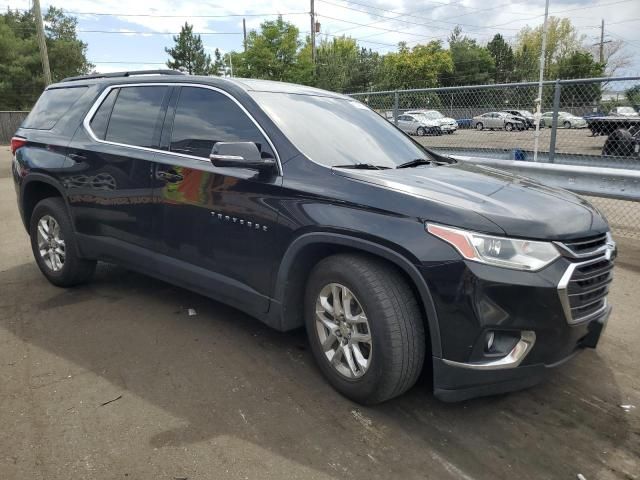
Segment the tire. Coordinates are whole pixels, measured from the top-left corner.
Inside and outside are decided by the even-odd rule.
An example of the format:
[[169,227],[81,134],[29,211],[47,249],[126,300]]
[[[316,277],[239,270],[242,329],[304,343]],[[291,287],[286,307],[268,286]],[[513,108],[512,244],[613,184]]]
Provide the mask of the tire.
[[565,121],[564,123],[563,121],[563,127],[569,129],[571,128],[571,123],[569,121]]
[[417,136],[425,136],[426,134],[427,133],[425,128],[423,127],[418,127],[416,133]]
[[475,128],[478,130],[483,130],[484,127],[482,123],[481,122],[477,122],[479,123],[476,123]]
[[505,123],[504,128],[505,130],[510,132],[511,131],[513,130],[513,124],[511,123]]
[[[312,352],[322,372],[332,386],[345,396],[361,404],[376,404],[400,395],[413,386],[421,373],[426,351],[424,325],[418,303],[408,283],[393,267],[370,257],[354,254],[338,254],[322,260],[312,271],[308,279],[305,300],[305,324]],[[346,322],[334,322],[334,316],[322,307],[321,297],[326,294],[325,302],[333,305],[333,286],[339,297],[353,298],[349,302],[352,318],[360,311],[365,317],[364,323]],[[364,335],[369,332],[369,344],[357,342],[358,350],[351,346],[351,364],[357,366],[358,372],[348,367],[346,354],[337,355],[342,341],[352,343],[350,329],[357,328],[357,334]],[[339,359],[335,368],[329,359],[332,352]],[[318,318],[329,320],[330,328]],[[329,346],[326,351],[322,346],[323,340]],[[329,338],[332,331],[336,332],[333,341]],[[368,361],[364,367],[362,360]]]
[[[42,199],[35,207],[31,216],[29,229],[31,246],[35,260],[42,273],[52,284],[62,287],[69,287],[87,282],[94,274],[97,261],[84,259],[79,256],[77,242],[67,211],[64,201],[58,197]],[[51,254],[42,255],[40,245],[44,244],[44,248],[58,252],[53,258]],[[41,226],[42,232],[38,233]]]

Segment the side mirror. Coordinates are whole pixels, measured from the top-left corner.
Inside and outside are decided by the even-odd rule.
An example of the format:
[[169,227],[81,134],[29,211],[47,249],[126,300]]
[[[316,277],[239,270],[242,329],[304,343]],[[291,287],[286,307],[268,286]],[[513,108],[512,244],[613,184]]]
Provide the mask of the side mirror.
[[259,150],[254,142],[217,142],[213,147],[209,158],[214,165],[220,167],[226,167],[245,168],[261,170],[273,168],[276,163],[274,158],[262,158]]

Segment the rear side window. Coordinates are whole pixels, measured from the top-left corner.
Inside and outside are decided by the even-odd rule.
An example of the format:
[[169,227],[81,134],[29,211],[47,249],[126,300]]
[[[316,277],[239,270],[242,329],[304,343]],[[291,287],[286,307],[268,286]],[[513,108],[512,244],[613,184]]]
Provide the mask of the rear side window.
[[60,88],[45,90],[36,103],[34,107],[22,125],[23,128],[48,130],[53,128],[59,120],[86,91],[88,87],[76,87],[72,88]]
[[263,158],[274,158],[274,154],[266,140],[254,123],[235,102],[223,94],[212,90],[192,87],[182,87],[176,110],[170,147],[170,151],[208,158],[216,142],[250,141],[255,143],[260,151]]
[[119,89],[112,89],[109,93],[96,112],[90,123],[91,129],[97,138],[104,140],[106,136],[106,133],[109,121],[117,95]]
[[[163,101],[169,90],[167,86],[141,86],[139,87],[125,87],[121,88],[115,99],[111,115],[107,123],[105,139],[107,141],[129,145],[148,147],[155,147],[159,139],[154,139],[154,134],[158,134],[163,118]],[[99,125],[104,121],[94,116]]]

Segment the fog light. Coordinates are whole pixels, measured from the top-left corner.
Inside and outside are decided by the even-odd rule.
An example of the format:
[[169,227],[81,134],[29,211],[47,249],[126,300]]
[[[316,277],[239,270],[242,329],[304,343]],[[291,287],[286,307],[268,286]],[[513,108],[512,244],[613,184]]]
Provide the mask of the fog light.
[[485,351],[485,352],[490,353],[494,344],[495,334],[492,330],[486,334]]

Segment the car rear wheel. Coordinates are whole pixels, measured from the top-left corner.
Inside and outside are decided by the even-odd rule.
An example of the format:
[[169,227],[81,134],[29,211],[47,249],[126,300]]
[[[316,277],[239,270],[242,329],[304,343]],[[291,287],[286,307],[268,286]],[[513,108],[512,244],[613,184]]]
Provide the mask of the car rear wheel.
[[478,130],[482,130],[484,128],[482,123],[481,122],[477,122],[475,128]]
[[30,219],[30,237],[33,254],[38,266],[45,277],[55,286],[68,287],[86,282],[92,277],[96,267],[96,261],[81,258],[78,253],[77,243],[64,201],[60,198],[46,198],[37,204]]
[[320,369],[333,387],[348,398],[363,404],[376,404],[400,395],[415,383],[422,369],[426,349],[424,327],[418,303],[408,283],[394,268],[378,260],[355,254],[338,254],[321,261],[313,270],[308,280],[305,301],[305,323],[312,351]]
[[505,128],[506,131],[512,131],[513,129],[513,124],[509,123],[506,123],[504,128]]

